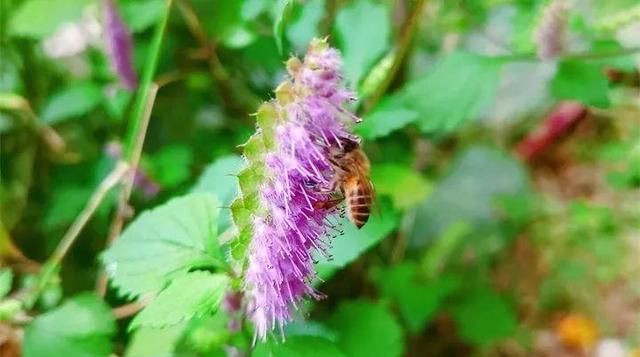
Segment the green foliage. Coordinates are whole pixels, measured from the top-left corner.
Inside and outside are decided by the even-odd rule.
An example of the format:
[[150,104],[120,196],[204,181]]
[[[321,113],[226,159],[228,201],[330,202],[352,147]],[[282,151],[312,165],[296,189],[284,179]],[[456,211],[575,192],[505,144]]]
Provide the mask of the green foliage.
[[159,292],[171,281],[195,268],[215,267],[219,268],[225,265],[217,240],[217,218],[219,210],[219,202],[213,195],[205,193],[194,193],[176,198],[154,209],[144,212],[126,228],[119,240],[102,255],[102,261],[111,275],[112,282],[122,294],[134,296]]
[[2,268],[4,269],[0,269],[0,299],[4,298],[9,292],[11,289],[12,284],[13,280],[13,272],[7,268]]
[[[241,157],[234,155],[219,158],[214,162],[206,167],[205,171],[201,174],[197,182],[190,192],[208,192],[214,194],[221,202],[221,207],[228,207],[237,195],[238,189],[238,183],[235,174],[241,170],[244,162]],[[220,231],[224,231],[231,223],[231,209],[223,209],[220,211],[218,223]]]
[[103,98],[102,88],[93,82],[83,81],[73,83],[69,86],[52,95],[44,105],[40,116],[43,121],[49,124],[54,124],[64,120],[85,115],[100,105]]
[[294,0],[277,0],[276,17],[273,26],[273,34],[276,44],[278,51],[281,55],[284,53],[284,48],[283,39],[285,31],[285,26],[288,19],[291,15],[295,2]]
[[277,356],[280,357],[295,357],[299,356],[322,357],[345,357],[346,355],[338,349],[334,343],[321,337],[313,336],[293,336],[288,338],[282,343],[276,341],[259,344],[252,354],[252,356],[261,357]]
[[321,259],[316,266],[319,276],[324,279],[334,274],[337,270],[346,266],[383,239],[398,225],[398,218],[393,210],[382,207],[380,211],[384,211],[384,215],[373,213],[365,226],[360,230],[351,223],[345,218],[339,219],[344,233],[337,237],[332,241],[332,246],[328,252],[330,259]]
[[329,320],[329,324],[337,333],[337,344],[349,357],[372,356],[401,356],[404,346],[403,333],[401,327],[392,314],[382,305],[364,301],[350,301],[341,304]]
[[65,23],[75,21],[80,19],[86,6],[91,3],[91,0],[59,0],[54,2],[47,0],[28,0],[23,2],[12,16],[9,25],[9,31],[12,35],[37,39],[42,39],[53,34],[57,30]]
[[419,266],[413,262],[407,262],[386,269],[374,272],[374,276],[382,295],[391,299],[397,303],[401,315],[412,333],[419,333],[426,324],[442,306],[445,299],[459,288],[461,283],[459,279],[451,276],[441,276],[433,280],[426,280],[420,276]]
[[166,6],[166,0],[130,0],[122,2],[121,11],[122,16],[132,32],[136,33],[141,32],[146,30],[158,22],[163,14]]
[[191,318],[215,312],[219,306],[229,282],[229,278],[222,274],[212,274],[202,271],[195,271],[175,278],[169,283],[168,287],[160,292],[157,297],[138,314],[132,322],[130,328],[135,328],[141,326],[155,328],[162,328],[180,323]]
[[387,164],[374,167],[371,174],[376,193],[380,195],[388,195],[397,209],[405,209],[413,207],[423,201],[430,192],[432,188],[429,182],[418,173],[406,166],[395,164]]
[[99,299],[91,294],[84,294],[72,298],[59,307],[37,317],[25,330],[24,345],[24,357],[62,356],[75,357],[106,357],[110,356],[112,349],[110,338],[115,334],[116,328],[114,320],[108,307]]
[[176,145],[174,146],[168,146],[153,155],[149,165],[149,171],[152,177],[158,181],[163,187],[170,188],[176,187],[187,180],[190,176],[191,172],[190,167],[193,161],[192,152],[188,146]]
[[480,290],[469,292],[459,304],[453,307],[452,313],[457,325],[461,337],[471,343],[483,345],[512,336],[515,332],[517,326],[516,313],[512,307],[501,297],[489,289],[480,289]]
[[417,112],[419,116],[417,122],[421,130],[427,133],[450,132],[469,120],[477,118],[483,109],[487,109],[493,102],[499,79],[502,61],[465,52],[456,52],[442,59],[428,72],[422,77],[409,82],[401,91],[402,99],[407,106]]
[[399,96],[384,98],[376,107],[373,111],[364,118],[363,123],[356,127],[356,132],[365,139],[371,140],[384,137],[405,126],[416,121],[419,116],[417,112],[408,108]]
[[318,37],[318,27],[324,15],[325,0],[310,0],[305,2],[304,6],[294,6],[292,19],[286,27],[286,36],[293,48],[301,53],[305,51],[307,45],[314,37]]
[[140,327],[135,330],[128,345],[124,357],[174,357],[174,349],[185,330],[186,324],[182,323],[160,329],[156,328]]
[[344,65],[346,77],[355,88],[361,79],[372,65],[383,55],[388,46],[391,29],[389,15],[386,6],[367,0],[357,0],[345,7],[337,14],[335,28],[337,39],[343,54]]
[[425,218],[415,221],[412,231],[412,243],[418,245],[425,244],[429,239],[445,231],[449,226],[462,222],[466,222],[477,228],[493,224],[497,218],[497,200],[502,197],[526,194],[530,188],[526,174],[520,164],[500,151],[484,147],[473,147],[464,152],[452,163],[448,173],[434,189],[433,193],[417,208],[417,215]]
[[559,99],[572,99],[577,100],[587,105],[603,108],[610,106],[608,83],[607,79],[599,65],[579,61],[567,60],[560,62],[556,75],[551,82],[550,86],[552,94]]

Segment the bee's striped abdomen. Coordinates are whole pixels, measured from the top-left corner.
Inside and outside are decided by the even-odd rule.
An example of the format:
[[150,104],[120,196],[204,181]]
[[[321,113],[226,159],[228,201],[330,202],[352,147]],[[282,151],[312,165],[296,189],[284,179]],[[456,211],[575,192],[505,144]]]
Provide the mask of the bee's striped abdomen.
[[356,227],[361,228],[368,221],[370,214],[370,210],[372,203],[372,191],[369,183],[359,178],[354,178],[351,182],[347,182],[345,189],[345,198],[347,206],[348,218]]

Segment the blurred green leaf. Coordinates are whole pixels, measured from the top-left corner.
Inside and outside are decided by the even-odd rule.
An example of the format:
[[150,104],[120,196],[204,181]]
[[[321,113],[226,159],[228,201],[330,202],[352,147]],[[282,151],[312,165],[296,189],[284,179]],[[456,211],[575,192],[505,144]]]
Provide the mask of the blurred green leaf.
[[177,277],[171,281],[167,288],[161,291],[156,298],[139,313],[131,323],[130,328],[134,329],[140,326],[158,328],[174,325],[197,316],[201,316],[215,312],[218,308],[229,283],[229,278],[223,274],[213,274],[203,271],[194,271]]
[[463,301],[458,305],[454,307],[452,313],[458,327],[458,332],[462,338],[471,343],[481,345],[485,345],[512,336],[515,332],[517,325],[517,320],[516,311],[500,296],[488,289],[482,289],[466,295]]
[[163,205],[143,213],[127,226],[121,237],[101,257],[106,269],[111,275],[112,282],[122,294],[136,296],[148,293],[155,293],[163,289],[168,282],[196,267],[221,267],[223,262],[216,238],[218,233],[217,221],[220,203],[213,195],[206,193],[193,193],[182,197],[175,198]]
[[425,253],[420,263],[421,265],[421,271],[429,278],[435,278],[441,271],[444,267],[450,255],[458,245],[460,241],[472,232],[472,227],[468,224],[459,222],[451,225],[436,240]]
[[4,298],[7,295],[11,289],[13,280],[13,271],[8,268],[3,268],[1,269],[0,270],[0,299]]
[[110,309],[103,301],[93,294],[86,293],[68,300],[62,306],[38,316],[26,327],[23,347],[25,357],[63,356],[68,357],[107,357],[111,355],[111,338],[117,329]]
[[135,330],[127,347],[124,356],[127,357],[175,357],[174,352],[175,347],[186,328],[186,323],[180,323],[175,325],[166,327],[161,329],[156,328],[140,327]]
[[343,55],[345,76],[355,88],[368,70],[382,57],[389,46],[389,41],[391,32],[390,15],[386,6],[367,0],[357,0],[344,7],[336,16],[335,30],[338,43]]
[[326,279],[338,270],[356,259],[370,248],[386,237],[397,227],[398,221],[398,215],[391,209],[385,209],[381,206],[381,211],[385,212],[382,216],[373,212],[369,220],[362,229],[359,229],[345,218],[339,220],[344,233],[332,239],[332,246],[328,252],[332,259],[325,259],[321,256],[317,268],[318,274],[322,279]]
[[27,37],[35,39],[42,39],[53,34],[62,25],[66,23],[76,21],[80,19],[86,6],[92,2],[92,0],[58,0],[54,1],[46,0],[28,0],[23,2],[9,20],[9,34],[16,36]]
[[333,342],[318,336],[292,336],[286,338],[285,342],[269,341],[258,344],[252,354],[252,356],[259,357],[296,357],[300,356],[319,357],[347,357],[344,353],[339,350]]
[[85,206],[92,192],[92,188],[88,186],[71,185],[58,187],[52,192],[50,202],[47,208],[42,225],[45,230],[50,230],[62,227],[73,221],[73,220]]
[[261,14],[269,9],[270,5],[272,5],[272,0],[245,0],[242,7],[241,12],[242,17],[244,21],[249,21],[253,20]]
[[[238,181],[236,174],[241,170],[244,165],[244,161],[240,156],[234,155],[230,155],[219,158],[207,167],[191,190],[191,192],[209,192],[215,194],[221,202],[221,207],[229,207],[236,196],[238,191]],[[225,230],[231,223],[231,209],[222,209],[220,213],[218,222],[220,231]]]
[[330,329],[324,324],[317,321],[307,320],[295,320],[285,326],[285,335],[287,338],[291,336],[315,336],[324,338],[330,341],[335,342],[336,338],[335,332]]
[[406,322],[410,330],[414,333],[421,331],[441,306],[445,298],[457,290],[462,282],[452,276],[440,276],[434,280],[426,281],[419,279],[418,265],[413,262],[405,262],[382,270],[373,271],[378,287],[383,295],[392,299],[397,303],[402,317]]
[[166,0],[131,0],[127,1],[120,1],[120,9],[124,20],[131,31],[135,33],[145,31],[160,20],[166,6]]
[[288,25],[286,31],[287,38],[292,45],[294,49],[301,52],[305,51],[309,43],[313,38],[318,36],[318,26],[323,18],[324,16],[325,0],[309,0],[302,6],[295,6],[293,12],[292,19]]
[[389,310],[380,304],[364,301],[343,302],[335,311],[327,323],[338,333],[337,344],[346,355],[352,357],[361,357],[380,356],[391,357],[402,356],[404,349],[404,339],[401,327]]
[[558,69],[556,75],[550,83],[551,92],[557,99],[572,99],[577,100],[587,105],[603,108],[607,108],[610,104],[609,97],[608,81],[600,65],[580,61],[566,60],[559,63]]
[[394,131],[402,128],[418,119],[418,113],[413,110],[398,97],[394,96],[384,98],[364,119],[362,123],[357,126],[355,131],[365,139],[370,140],[386,136]]
[[455,52],[442,59],[423,77],[410,82],[400,91],[403,101],[412,109],[419,113],[418,124],[423,132],[450,132],[469,120],[477,118],[481,111],[492,105],[499,82],[502,61],[465,52]]
[[371,177],[377,194],[390,196],[395,207],[399,209],[406,209],[414,206],[423,201],[432,189],[431,184],[422,176],[409,167],[397,164],[385,164],[381,165],[377,165],[372,168]]
[[285,31],[285,25],[289,18],[293,10],[295,4],[295,0],[277,0],[277,5],[276,9],[274,22],[273,27],[273,34],[279,54],[283,55],[284,51],[283,39]]
[[417,208],[416,215],[421,218],[415,221],[411,235],[411,244],[419,246],[423,245],[446,230],[449,226],[463,222],[471,224],[474,229],[492,224],[498,220],[498,199],[502,197],[525,194],[531,191],[527,174],[522,165],[506,154],[494,149],[480,146],[470,148],[460,154],[451,165],[449,172],[439,183],[430,196]]
[[40,113],[40,117],[46,124],[54,124],[66,119],[83,116],[88,113],[99,105],[103,98],[102,88],[97,83],[86,81],[74,82],[65,88],[57,92],[47,99]]
[[170,145],[164,147],[159,151],[151,156],[150,160],[147,161],[151,177],[155,179],[163,186],[167,188],[174,188],[187,180],[191,175],[191,166],[193,159],[193,153],[191,147],[184,145]]

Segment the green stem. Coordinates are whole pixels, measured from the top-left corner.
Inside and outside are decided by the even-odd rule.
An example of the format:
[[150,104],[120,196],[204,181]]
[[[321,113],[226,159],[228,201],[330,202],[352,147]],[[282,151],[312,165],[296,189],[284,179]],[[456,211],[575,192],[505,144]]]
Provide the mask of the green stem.
[[[595,60],[616,57],[632,55],[640,52],[640,47],[630,47],[628,48],[622,48],[613,50],[598,52],[591,52],[589,51],[563,54],[558,57],[558,59],[565,60]],[[539,59],[535,53],[522,53],[518,54],[513,54],[498,56],[494,57],[504,61],[533,61],[531,62],[539,61]]]
[[167,0],[167,4],[164,11],[162,18],[156,27],[149,53],[143,72],[141,83],[138,89],[130,122],[127,132],[124,151],[124,156],[125,160],[130,161],[133,157],[135,153],[135,143],[141,129],[146,105],[153,81],[157,68],[159,60],[161,47],[166,29],[173,0]]

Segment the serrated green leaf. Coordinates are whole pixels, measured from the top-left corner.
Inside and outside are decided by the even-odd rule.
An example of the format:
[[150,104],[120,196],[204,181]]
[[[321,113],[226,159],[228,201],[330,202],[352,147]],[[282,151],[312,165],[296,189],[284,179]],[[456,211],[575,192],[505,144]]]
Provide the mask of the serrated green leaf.
[[132,334],[124,355],[126,357],[175,357],[174,352],[176,346],[187,327],[187,322],[160,329],[154,328],[140,327]]
[[363,76],[387,50],[391,33],[390,15],[386,6],[367,0],[358,0],[343,8],[336,17],[335,29],[339,46],[343,55],[344,69],[347,78],[355,87],[359,83]]
[[356,132],[365,139],[371,140],[389,135],[394,131],[402,128],[418,119],[418,113],[406,104],[398,97],[386,97],[364,119],[363,122],[356,127]]
[[103,98],[102,89],[96,84],[92,82],[74,82],[67,87],[55,93],[46,101],[40,114],[40,118],[48,124],[54,124],[64,120],[81,116],[86,114],[97,107],[101,102]]
[[156,328],[160,328],[177,324],[195,317],[213,313],[217,310],[229,283],[229,278],[222,274],[213,274],[203,271],[194,271],[178,277],[171,281],[167,288],[161,291],[156,298],[137,315],[132,322],[129,328],[134,329],[141,326]]
[[484,289],[466,295],[463,302],[453,308],[453,317],[456,322],[460,336],[470,343],[482,345],[498,341],[498,340],[509,337],[514,333],[517,326],[516,313],[514,309],[501,297],[488,289]]
[[287,22],[292,12],[295,2],[292,0],[277,0],[277,4],[274,23],[273,26],[273,34],[279,54],[281,55],[284,53],[284,49],[283,42],[286,22]]
[[9,292],[11,289],[12,284],[13,280],[13,271],[8,268],[4,268],[0,269],[0,299],[4,298]]
[[456,52],[442,59],[424,76],[407,84],[400,92],[403,102],[420,115],[417,122],[423,132],[450,132],[469,120],[477,118],[481,111],[492,105],[499,82],[502,61],[465,52]]
[[58,0],[54,1],[46,0],[28,0],[23,2],[9,20],[9,34],[16,36],[27,37],[35,39],[42,39],[53,34],[64,23],[76,21],[80,19],[86,6],[92,2],[92,0]]
[[87,293],[72,298],[59,307],[36,317],[26,328],[24,342],[24,357],[62,356],[69,357],[106,357],[111,354],[112,348],[110,340],[116,330],[114,318],[108,306],[95,295]]
[[383,164],[374,166],[371,173],[371,177],[375,188],[376,194],[390,196],[395,207],[401,209],[406,209],[414,206],[423,201],[432,190],[432,185],[423,177],[409,167],[397,164]]
[[271,341],[258,344],[252,354],[252,356],[261,357],[296,357],[300,356],[319,357],[346,357],[346,355],[332,342],[324,338],[316,336],[292,336],[286,338],[285,342]]
[[112,283],[124,294],[136,296],[148,293],[157,293],[170,281],[196,267],[221,267],[224,263],[216,240],[218,232],[217,221],[220,203],[213,195],[206,193],[193,193],[172,200],[154,209],[144,212],[129,225],[113,246],[103,253],[102,260],[107,269],[111,274]]
[[331,258],[328,260],[321,257],[316,267],[320,278],[326,279],[338,270],[356,259],[373,246],[378,243],[397,227],[399,219],[397,215],[391,208],[381,207],[382,214],[374,213],[370,216],[369,220],[362,229],[359,229],[345,218],[341,218],[339,222],[344,233],[332,239],[332,245],[328,252]]
[[401,327],[392,314],[382,305],[364,301],[353,301],[342,303],[327,322],[337,332],[337,344],[346,355],[352,357],[361,357],[380,356],[391,357],[402,356],[404,349],[404,340]]
[[443,300],[457,290],[460,286],[460,281],[454,277],[448,276],[441,276],[434,280],[424,280],[422,281],[418,279],[418,264],[411,262],[407,262],[382,270],[374,272],[374,276],[380,290],[383,295],[392,299],[397,303],[400,313],[411,331],[415,333],[421,331],[442,305]]
[[551,92],[557,99],[572,99],[577,100],[587,105],[603,108],[607,108],[610,104],[609,97],[608,81],[600,65],[580,61],[566,60],[559,63],[558,69],[555,76],[550,83]]

